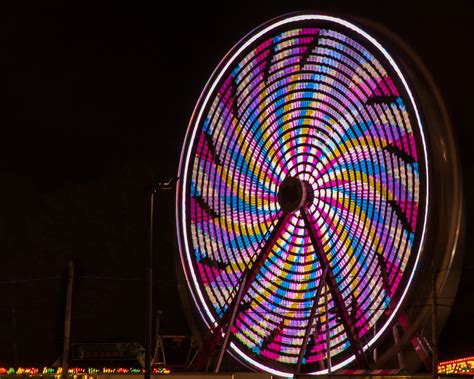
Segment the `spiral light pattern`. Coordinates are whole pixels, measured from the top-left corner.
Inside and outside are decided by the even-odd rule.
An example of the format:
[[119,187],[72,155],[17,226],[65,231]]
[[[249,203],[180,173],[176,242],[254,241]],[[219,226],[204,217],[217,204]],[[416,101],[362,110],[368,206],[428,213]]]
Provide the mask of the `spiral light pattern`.
[[[283,213],[278,200],[278,191],[285,177],[294,177],[309,185],[311,197],[306,209],[323,251],[317,251],[300,208],[291,213],[279,232],[267,258],[240,304],[232,327],[231,346],[233,354],[257,369],[286,374],[294,372],[307,326],[311,330],[302,361],[303,372],[322,372],[327,364],[329,334],[332,366],[343,365],[353,360],[354,354],[344,317],[355,325],[355,335],[365,349],[374,344],[402,300],[416,268],[425,219],[426,174],[423,136],[414,101],[399,70],[386,51],[357,27],[336,18],[306,15],[290,17],[261,28],[241,41],[220,65],[202,95],[190,124],[180,166],[181,187],[178,199],[178,224],[182,261],[191,292],[203,319],[210,328],[227,312],[232,299],[236,296],[244,272],[252,266]],[[323,269],[321,253],[327,258],[342,304],[336,303],[334,290],[324,283],[319,297],[315,300]],[[318,301],[313,325],[308,325],[314,301]]]

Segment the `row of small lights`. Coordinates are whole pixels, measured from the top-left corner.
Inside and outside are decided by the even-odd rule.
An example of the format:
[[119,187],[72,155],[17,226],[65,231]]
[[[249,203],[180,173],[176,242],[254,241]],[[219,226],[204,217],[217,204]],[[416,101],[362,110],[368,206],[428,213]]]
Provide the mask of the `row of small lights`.
[[447,374],[466,373],[474,373],[474,356],[463,358],[442,362],[438,366],[438,372]]
[[[138,368],[109,368],[105,367],[101,369],[93,368],[68,368],[68,375],[86,374],[90,375],[107,374],[139,374],[144,373],[144,369]],[[470,357],[447,361],[440,362],[438,366],[438,372],[445,373],[456,373],[453,371],[470,372],[474,372],[474,356]],[[44,367],[42,371],[35,367],[24,368],[20,367],[16,369],[11,367],[10,368],[0,367],[0,375],[62,375],[62,367],[56,368]],[[157,368],[153,368],[152,372],[155,374],[169,374],[170,372],[169,368],[159,367]],[[464,366],[462,367],[455,367],[457,366]]]
[[[101,369],[93,368],[68,368],[68,375],[87,374],[91,375],[104,374],[137,374],[144,373],[144,369],[138,368],[107,368],[105,367]],[[0,367],[0,375],[62,375],[62,367],[56,368],[44,367],[42,371],[35,367],[30,367],[26,368],[20,367],[16,369],[12,367],[8,368]],[[170,370],[168,368],[158,367],[151,370],[155,374],[169,374]]]

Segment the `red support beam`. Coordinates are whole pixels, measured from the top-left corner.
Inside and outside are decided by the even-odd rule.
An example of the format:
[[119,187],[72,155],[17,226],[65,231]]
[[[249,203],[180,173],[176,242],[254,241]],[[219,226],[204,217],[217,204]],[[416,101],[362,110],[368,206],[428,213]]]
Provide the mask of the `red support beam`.
[[[415,351],[418,355],[421,361],[427,370],[432,370],[432,360],[429,354],[430,349],[422,338],[420,338],[419,334],[415,333],[410,339],[411,344]],[[381,254],[377,254],[379,266],[380,266],[383,286],[387,296],[390,296],[388,275],[386,268],[386,263],[383,256]],[[412,329],[412,324],[405,312],[401,311],[398,317],[398,323],[402,328],[405,333]],[[391,308],[389,305],[389,312],[391,312]]]
[[328,266],[326,266],[320,279],[320,281],[314,298],[312,307],[308,323],[305,330],[305,334],[303,338],[303,342],[301,347],[295,371],[295,375],[300,375],[302,361],[306,350],[308,341],[310,334],[311,329],[313,325],[316,312],[323,287],[326,285],[326,280],[328,272]]
[[[284,228],[291,214],[289,213],[282,213],[277,222],[269,237],[262,248],[260,253],[256,254],[256,258],[253,264],[249,262],[250,267],[247,267],[242,276],[243,280],[237,285],[238,289],[235,291],[235,295],[214,329],[208,335],[204,341],[200,350],[191,367],[192,371],[207,371],[211,356],[216,352],[218,344],[222,341],[225,328],[229,329],[232,325],[228,325],[232,318],[236,317],[241,300],[248,291],[255,280],[261,268],[267,259],[275,243],[280,237],[282,229]],[[225,345],[222,349],[226,349]]]
[[335,304],[350,343],[352,347],[358,364],[360,368],[368,368],[369,364],[367,358],[364,353],[357,329],[348,310],[347,309],[336,279],[324,250],[319,232],[316,227],[316,221],[307,209],[302,207],[301,212],[317,257],[321,263],[322,267],[328,270],[327,277],[327,283],[333,300]]

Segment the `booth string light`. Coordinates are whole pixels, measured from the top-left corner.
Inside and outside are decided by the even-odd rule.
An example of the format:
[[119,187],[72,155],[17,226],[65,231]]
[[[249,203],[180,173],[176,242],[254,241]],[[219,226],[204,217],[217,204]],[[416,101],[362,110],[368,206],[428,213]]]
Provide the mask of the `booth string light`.
[[438,366],[438,373],[441,374],[470,374],[470,375],[474,374],[474,355],[469,357],[461,358],[453,360],[440,362]]
[[184,274],[195,305],[204,323],[211,332],[226,323],[230,329],[229,351],[233,356],[254,369],[284,376],[292,376],[297,365],[304,373],[326,373],[330,364],[334,370],[363,359],[366,351],[375,345],[391,324],[406,296],[418,267],[425,236],[429,203],[429,165],[425,132],[415,98],[400,66],[377,40],[355,24],[336,17],[311,14],[298,14],[274,20],[253,31],[230,51],[213,74],[201,96],[190,122],[181,156],[177,197],[177,226]]
[[[116,367],[110,368],[106,367],[100,368],[88,367],[90,368],[78,367],[68,368],[68,375],[88,375],[95,376],[101,374],[143,374],[144,370],[141,368],[134,368]],[[62,367],[55,368],[49,367],[45,367],[41,370],[35,367],[21,367],[15,368],[11,367],[7,368],[5,367],[0,367],[0,375],[33,375],[58,376],[58,377],[62,375]],[[171,373],[171,369],[164,367],[152,367],[153,374],[167,374]]]

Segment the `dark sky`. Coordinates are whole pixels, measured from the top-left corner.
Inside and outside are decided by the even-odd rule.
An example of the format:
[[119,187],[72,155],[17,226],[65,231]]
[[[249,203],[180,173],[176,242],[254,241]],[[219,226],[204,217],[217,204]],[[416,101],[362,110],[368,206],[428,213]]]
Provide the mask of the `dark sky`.
[[[61,353],[67,261],[72,257],[76,264],[72,327],[72,342],[144,341],[144,271],[147,246],[147,192],[158,179],[176,175],[179,151],[193,107],[210,74],[223,56],[241,37],[264,21],[284,13],[301,10],[327,11],[369,18],[387,26],[415,49],[430,70],[444,97],[454,125],[462,164],[466,197],[466,258],[455,306],[441,337],[440,356],[446,358],[473,353],[474,291],[474,259],[468,248],[473,244],[473,204],[469,197],[473,176],[472,142],[474,138],[472,115],[473,1],[428,2],[402,1],[265,1],[248,2],[195,2],[190,5],[180,1],[162,2],[13,2],[7,7],[3,1],[0,11],[0,74],[2,78],[0,158],[0,271],[0,365],[51,364]],[[164,311],[162,328],[165,334],[189,333],[179,301],[174,269],[176,251],[173,197],[167,193],[159,201],[156,306]]]

